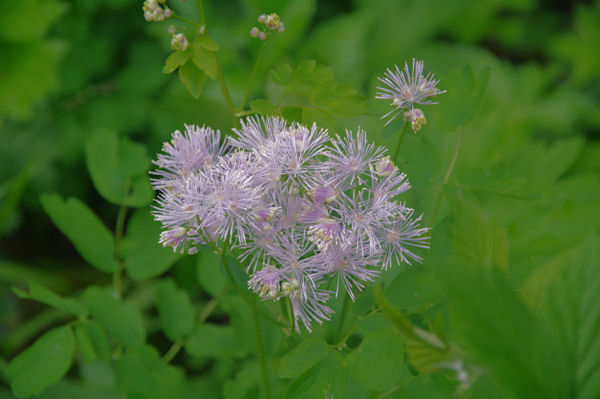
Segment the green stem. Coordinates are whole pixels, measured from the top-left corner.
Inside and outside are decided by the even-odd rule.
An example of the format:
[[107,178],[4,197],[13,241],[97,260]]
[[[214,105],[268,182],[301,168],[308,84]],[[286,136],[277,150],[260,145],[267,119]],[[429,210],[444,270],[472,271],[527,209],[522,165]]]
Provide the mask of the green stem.
[[396,144],[396,145],[393,157],[391,160],[392,162],[396,162],[396,161],[398,157],[400,148],[404,138],[405,134],[408,129],[408,125],[410,125],[406,122],[405,122],[401,131],[400,136]]
[[163,362],[168,363],[174,358],[183,346],[184,342],[184,338],[182,337],[181,337],[172,344],[172,345],[162,358]]
[[122,205],[119,210],[116,222],[115,230],[114,251],[114,258],[117,260],[118,266],[117,270],[113,274],[113,289],[115,294],[119,299],[121,296],[122,288],[121,277],[123,269],[123,263],[121,253],[121,244],[123,236],[125,220],[127,211],[127,206]]
[[258,55],[251,75],[249,84],[246,93],[242,102],[239,108],[240,111],[243,111],[245,105],[250,95],[251,91],[260,62],[266,43],[263,43],[260,48],[259,54]]
[[227,104],[228,104],[230,111],[233,117],[235,117],[237,111],[231,97],[225,81],[223,75],[221,67],[218,58],[215,54],[217,69],[217,75],[221,89]]
[[440,207],[443,194],[443,190],[449,179],[455,165],[459,151],[461,138],[461,130],[459,125],[457,132],[457,139],[454,154],[441,186],[440,191],[432,217],[431,221],[429,225],[432,227]]
[[181,21],[191,25],[199,29],[203,26],[191,20],[174,13],[172,13],[171,17]]
[[201,25],[205,26],[205,15],[202,0],[198,0],[197,3],[197,5],[201,22]]
[[259,361],[264,392],[267,399],[271,399],[271,393],[269,384],[267,368],[261,331],[260,328],[260,323],[258,315],[254,307],[252,314],[253,314],[255,334],[257,342],[257,349]]
[[338,328],[335,337],[335,342],[339,342],[341,337],[345,322],[348,312],[349,306],[349,302],[350,302],[348,294],[345,294],[341,312],[340,317]]

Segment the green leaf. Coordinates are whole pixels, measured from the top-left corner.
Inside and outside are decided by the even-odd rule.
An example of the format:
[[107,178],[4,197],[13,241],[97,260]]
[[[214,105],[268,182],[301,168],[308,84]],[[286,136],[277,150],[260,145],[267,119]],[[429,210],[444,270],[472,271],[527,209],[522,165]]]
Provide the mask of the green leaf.
[[490,71],[489,67],[481,69],[476,77],[471,67],[468,65],[462,69],[449,74],[444,80],[445,88],[447,93],[442,94],[440,98],[440,104],[436,106],[435,111],[444,127],[449,130],[454,130],[459,126],[465,127],[475,116],[482,106],[483,100],[487,87]]
[[185,390],[185,376],[182,370],[176,367],[166,364],[162,361],[155,348],[145,345],[130,350],[115,362],[115,386],[118,390],[126,393],[128,398],[140,398],[174,399],[186,397]]
[[331,132],[337,131],[337,124],[334,118],[327,112],[321,109],[308,107],[304,107],[302,111],[302,123],[310,127],[314,122],[321,128],[327,129]]
[[215,54],[212,52],[207,50],[198,43],[193,43],[192,48],[191,59],[196,66],[209,77],[213,80],[215,80],[217,75],[217,60]]
[[279,378],[294,378],[300,375],[321,361],[326,355],[329,349],[329,346],[324,339],[320,337],[313,336],[304,340],[295,348],[281,359],[279,367],[277,371]]
[[194,319],[195,317],[193,305],[186,291],[177,288],[172,280],[168,279],[157,282],[156,287],[156,305],[158,312],[161,326],[168,338],[174,341],[189,334],[194,326]]
[[[452,397],[444,392],[432,378],[426,375],[420,375],[415,378],[401,385],[393,394],[388,397],[391,399],[418,398],[429,399],[451,399]],[[471,397],[467,395],[466,397]]]
[[275,106],[269,101],[265,99],[258,99],[250,102],[250,108],[258,114],[265,115],[274,115],[275,113]]
[[62,326],[49,331],[41,337],[32,345],[12,360],[8,367],[8,375],[10,379],[13,393],[18,397],[27,397],[35,394],[39,394],[62,378],[70,368],[75,349],[75,339],[70,326]]
[[170,54],[166,59],[163,68],[162,72],[168,74],[172,73],[176,69],[181,66],[185,64],[188,60],[190,58],[191,52],[190,48],[183,51],[176,51]]
[[161,230],[159,222],[154,221],[149,209],[144,208],[136,211],[127,224],[127,231],[122,244],[122,255],[125,261],[127,275],[133,279],[139,281],[160,275],[169,269],[182,255],[169,248],[164,247],[158,243]]
[[113,257],[114,253],[113,235],[87,206],[75,198],[70,198],[65,202],[56,194],[41,195],[41,204],[54,223],[69,239],[83,258],[97,269],[111,274],[118,269],[118,265]]
[[333,101],[327,105],[326,110],[330,113],[335,116],[342,117],[350,117],[359,116],[364,114],[366,109],[366,101],[364,97],[357,95],[353,95],[351,96],[343,97]]
[[435,302],[437,289],[434,283],[433,276],[421,267],[418,266],[409,268],[398,274],[386,290],[386,296],[391,303],[398,308],[409,312],[422,310],[430,306]]
[[229,283],[226,274],[221,265],[221,258],[212,251],[210,252],[199,252],[197,255],[196,276],[201,287],[213,297],[220,297]]
[[21,298],[36,300],[52,307],[63,310],[81,318],[87,316],[88,312],[87,308],[74,298],[64,298],[35,282],[29,282],[29,292],[26,292],[17,288],[13,288],[14,293]]
[[292,67],[288,64],[282,64],[275,69],[270,71],[269,77],[277,84],[281,86],[286,86],[292,81],[293,77],[293,71]]
[[147,173],[150,166],[150,160],[147,155],[145,147],[124,137],[120,139],[114,131],[98,129],[93,131],[85,144],[86,164],[95,187],[104,199],[114,204],[135,207],[142,207],[148,205],[154,197]]
[[86,320],[75,325],[75,335],[77,339],[79,349],[84,358],[87,362],[91,362],[97,359],[103,361],[109,360],[110,354],[110,346],[106,335],[100,324],[93,320]]
[[196,99],[200,97],[205,80],[206,76],[194,63],[189,63],[189,62],[179,68],[179,77],[181,81],[184,85],[190,94]]
[[145,330],[143,320],[140,309],[133,303],[125,303],[115,298],[111,289],[107,288],[91,287],[86,289],[83,295],[83,299],[90,309],[92,317],[98,321],[102,327],[120,343],[128,347],[132,347],[138,345],[143,344],[145,340]]
[[338,351],[329,351],[326,357],[320,362],[292,382],[287,391],[285,397],[287,399],[319,399],[333,397],[341,397],[343,393],[345,385],[345,372],[342,357]]
[[229,359],[232,357],[240,357],[245,355],[245,352],[236,338],[234,330],[231,326],[224,326],[206,323],[196,326],[186,341],[185,346],[185,350],[189,355],[199,357],[209,357],[219,359]]
[[406,127],[406,122],[400,117],[401,118],[397,118],[392,122],[383,128],[380,133],[382,137],[386,139],[391,137],[394,136],[399,136],[401,133],[402,129]]
[[212,39],[206,35],[201,35],[195,40],[195,44],[197,44],[203,48],[212,52],[215,52],[219,50],[219,45]]
[[395,329],[401,337],[403,342],[411,364],[420,371],[424,373],[431,373],[439,371],[441,363],[447,362],[452,357],[451,348],[447,344],[434,334],[430,332],[413,325],[408,319],[385,298],[380,287],[376,286],[375,293],[376,303],[381,310],[385,317],[389,319]]
[[402,342],[398,334],[389,330],[380,330],[370,334],[363,341],[360,346],[351,353],[346,359],[346,364],[350,372],[357,381],[364,386],[372,390],[380,392],[389,389],[401,379],[403,367],[403,353]]

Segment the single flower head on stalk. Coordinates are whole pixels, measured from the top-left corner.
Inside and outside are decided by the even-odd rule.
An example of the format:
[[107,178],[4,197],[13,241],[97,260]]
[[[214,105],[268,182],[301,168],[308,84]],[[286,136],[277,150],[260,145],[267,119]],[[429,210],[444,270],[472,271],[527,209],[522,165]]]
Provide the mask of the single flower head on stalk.
[[234,250],[240,262],[250,275],[249,288],[265,300],[287,300],[291,306],[294,326],[299,329],[301,325],[310,331],[312,323],[328,320],[333,311],[327,304],[329,298],[346,292],[352,300],[383,270],[395,263],[421,260],[412,247],[428,247],[427,229],[419,227],[420,219],[397,197],[410,188],[407,178],[386,155],[386,150],[369,142],[363,129],[333,138],[315,124],[310,128],[275,117],[250,117],[243,121],[231,139],[224,140],[218,132],[206,127],[186,126],[185,133],[175,132],[155,162],[159,169],[153,173],[152,185],[159,193],[154,215],[164,226],[159,242],[176,250],[194,253],[198,245],[207,244],[215,248],[222,245]]
[[381,117],[383,119],[390,117],[386,124],[386,126],[403,113],[407,120],[410,120],[413,129],[416,133],[425,123],[426,119],[421,109],[415,108],[415,104],[425,105],[430,104],[436,104],[430,98],[446,92],[445,90],[440,90],[436,87],[439,82],[430,71],[423,75],[423,61],[419,61],[412,59],[412,69],[405,63],[404,71],[394,64],[394,70],[389,68],[385,71],[384,76],[377,79],[386,86],[376,88],[379,89],[375,98],[380,99],[391,100],[392,110]]

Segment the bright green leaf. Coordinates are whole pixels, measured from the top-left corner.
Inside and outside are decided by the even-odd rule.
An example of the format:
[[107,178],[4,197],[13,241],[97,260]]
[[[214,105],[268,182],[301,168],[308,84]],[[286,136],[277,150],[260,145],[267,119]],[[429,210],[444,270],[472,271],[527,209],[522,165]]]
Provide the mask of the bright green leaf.
[[166,59],[163,68],[162,72],[168,74],[172,73],[174,70],[183,65],[187,62],[191,54],[191,50],[189,48],[184,51],[176,51],[170,54]]
[[66,311],[78,317],[86,317],[89,311],[80,302],[73,298],[64,298],[35,282],[29,282],[29,293],[22,290],[13,288],[13,291],[21,298],[36,300],[52,307]]
[[356,349],[347,357],[346,362],[350,372],[356,380],[364,386],[375,391],[381,392],[390,388],[399,381],[402,375],[403,365],[403,353],[402,342],[398,334],[388,329],[377,331],[367,336],[363,341],[360,346]]
[[79,253],[85,260],[98,269],[107,273],[111,273],[117,270],[118,265],[114,258],[113,235],[94,213],[85,204],[78,200],[73,198],[63,201],[58,195],[52,194],[50,195],[42,195],[41,202],[44,209],[51,218],[54,223],[71,241]]
[[327,112],[321,109],[313,108],[309,107],[305,107],[302,111],[302,123],[308,126],[312,126],[314,122],[321,128],[327,129],[331,132],[337,131],[337,124],[334,118]]
[[13,393],[18,397],[26,397],[43,392],[47,388],[61,379],[70,368],[75,349],[75,339],[70,326],[62,326],[49,331],[41,337],[32,345],[12,360],[8,367],[8,375],[10,379]]
[[168,279],[157,282],[156,287],[156,305],[158,312],[161,326],[168,338],[174,341],[189,334],[194,325],[194,317],[195,317],[193,305],[186,291],[177,288],[172,280]]
[[319,399],[331,397],[341,397],[343,393],[345,385],[345,371],[342,357],[338,351],[329,351],[326,357],[320,362],[292,382],[287,391],[285,397],[287,399]]
[[265,99],[258,99],[250,102],[250,108],[258,114],[265,115],[274,115],[275,113],[275,106],[269,101]]
[[179,68],[179,77],[181,81],[184,85],[188,91],[195,99],[199,98],[205,81],[206,75],[193,63],[189,62]]
[[335,116],[342,117],[353,117],[363,115],[366,109],[366,101],[364,97],[355,95],[337,99],[328,104],[326,108],[328,112]]
[[213,297],[218,297],[222,294],[229,283],[226,274],[222,267],[220,267],[221,261],[220,257],[211,251],[212,252],[199,252],[197,256],[196,275],[199,283],[202,288]]
[[212,39],[206,35],[201,35],[196,39],[195,44],[197,44],[208,51],[215,52],[219,50],[219,45]]
[[323,359],[326,355],[329,349],[329,346],[324,339],[320,337],[313,336],[304,340],[295,348],[281,359],[277,373],[280,378],[294,378],[300,375]]
[[282,64],[275,69],[270,71],[270,76],[273,81],[277,84],[281,86],[286,86],[292,81],[293,77],[293,71],[292,67],[288,64]]
[[84,302],[88,305],[92,316],[102,327],[120,343],[128,347],[132,347],[138,345],[143,344],[145,340],[145,330],[143,320],[140,309],[133,303],[125,303],[114,297],[112,289],[108,288],[90,287],[84,292],[83,297]]
[[192,45],[192,51],[191,58],[194,64],[203,72],[209,77],[213,80],[215,80],[217,75],[217,60],[215,54],[196,43]]

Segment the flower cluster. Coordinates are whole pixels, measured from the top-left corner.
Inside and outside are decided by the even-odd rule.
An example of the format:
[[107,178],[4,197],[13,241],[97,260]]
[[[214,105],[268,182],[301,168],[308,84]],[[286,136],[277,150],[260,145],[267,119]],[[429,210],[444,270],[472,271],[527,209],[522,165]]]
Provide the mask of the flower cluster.
[[414,108],[415,104],[437,104],[428,98],[447,92],[435,88],[439,81],[435,79],[434,75],[430,73],[423,75],[423,61],[417,61],[413,58],[412,63],[412,69],[409,69],[407,62],[403,71],[396,65],[394,66],[395,70],[387,69],[383,78],[379,77],[377,78],[387,86],[378,88],[377,99],[383,99],[392,100],[391,104],[393,108],[390,112],[382,116],[382,119],[389,117],[391,118],[386,122],[386,126],[406,109],[410,109],[404,113],[404,117],[411,122],[412,129],[416,134],[426,122],[424,114],[420,109]]
[[[143,4],[143,8],[144,16],[145,20],[149,22],[160,22],[166,19],[171,17],[172,12],[165,4],[167,0],[145,0]],[[163,4],[165,6],[163,9]]]
[[270,33],[275,31],[280,33],[284,32],[285,28],[283,22],[280,21],[280,17],[275,13],[270,14],[262,14],[258,17],[258,21],[262,26],[262,30],[257,27],[253,27],[250,32],[250,36],[254,38],[258,38],[263,41],[265,40]]
[[265,299],[276,300],[287,297],[291,301],[296,329],[301,323],[310,331],[312,321],[320,323],[331,316],[332,311],[326,304],[329,298],[344,291],[352,298],[383,270],[395,263],[422,260],[411,248],[428,246],[427,229],[419,227],[421,217],[415,217],[413,210],[397,200],[397,196],[411,188],[406,178],[385,154],[385,149],[368,142],[365,132],[361,130],[332,138],[315,124],[310,128],[275,117],[255,118],[243,120],[240,129],[234,129],[235,136],[222,138],[219,132],[206,127],[187,126],[184,133],[176,131],[154,163],[159,167],[153,173],[152,184],[159,194],[154,214],[164,227],[159,242],[178,250],[194,253],[199,244],[227,243],[250,274],[249,288]]

